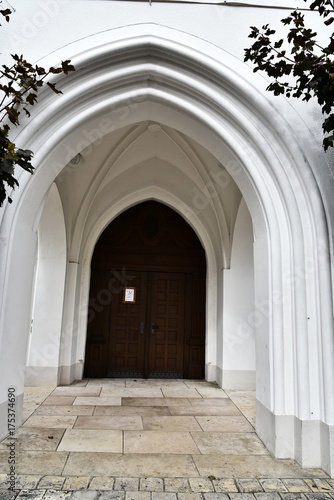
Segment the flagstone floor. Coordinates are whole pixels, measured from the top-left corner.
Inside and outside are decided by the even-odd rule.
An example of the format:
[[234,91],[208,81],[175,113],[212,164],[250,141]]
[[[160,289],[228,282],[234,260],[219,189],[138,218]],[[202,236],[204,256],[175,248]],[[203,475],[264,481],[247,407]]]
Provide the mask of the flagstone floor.
[[251,391],[224,391],[214,384],[205,381],[177,380],[91,379],[56,388],[42,388],[26,387],[24,399],[24,423],[15,433],[15,491],[8,490],[9,452],[13,439],[7,438],[0,443],[0,500],[13,498],[105,500],[109,499],[134,500],[280,500],[334,499],[334,482],[320,469],[302,469],[292,460],[274,460],[255,433],[255,393]]

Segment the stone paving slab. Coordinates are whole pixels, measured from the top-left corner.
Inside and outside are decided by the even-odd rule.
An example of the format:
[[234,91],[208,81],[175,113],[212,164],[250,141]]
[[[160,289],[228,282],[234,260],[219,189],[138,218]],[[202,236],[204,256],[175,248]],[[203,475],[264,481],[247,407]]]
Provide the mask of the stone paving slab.
[[208,478],[189,478],[190,487],[193,492],[212,492],[214,491],[214,487],[212,481]]
[[281,496],[283,500],[307,500],[307,498],[304,493],[282,493]]
[[68,416],[46,415],[33,415],[27,419],[23,425],[24,428],[57,428],[59,429],[72,428],[76,420],[77,416]]
[[161,493],[162,492],[157,493],[153,492],[152,495],[152,500],[177,500],[177,496],[176,493],[165,492]]
[[108,491],[113,490],[115,482],[115,479],[111,477],[105,476],[101,476],[103,477],[93,477],[90,482],[89,485],[89,489],[98,490],[104,490]]
[[163,478],[141,478],[140,481],[140,490],[156,492],[162,492],[164,488],[164,485]]
[[190,485],[189,483],[189,479],[185,478],[165,478],[164,482],[165,484],[165,491],[170,492],[187,492],[191,491]]
[[234,479],[212,479],[213,484],[215,492],[229,492],[231,493],[238,492],[238,489],[236,483]]
[[156,477],[170,476],[171,477],[199,477],[198,471],[194,463],[191,455],[163,454],[128,454],[84,452],[71,452],[64,468],[62,474],[68,476],[91,475],[93,466],[96,475],[107,476],[123,476],[127,474],[139,478],[147,476]]
[[280,479],[260,479],[259,481],[262,487],[265,492],[270,492],[274,491],[279,492],[288,492],[288,489]]
[[[17,453],[21,453],[21,451],[38,451],[36,450],[45,451],[55,451],[64,433],[64,429],[54,428],[31,428],[21,427],[16,431],[15,438],[15,446]],[[9,448],[12,438],[9,437],[0,443],[0,449],[5,450]]]
[[125,498],[125,494],[127,494],[123,491],[118,491],[120,492],[102,492],[100,497],[99,500],[124,500]]
[[66,479],[65,477],[57,476],[46,476],[42,478],[41,478],[37,486],[41,489],[55,490],[59,490],[63,489],[63,486]]
[[62,397],[70,396],[73,397],[95,397],[99,396],[101,391],[101,387],[76,387],[72,385],[70,386],[59,386],[52,392],[51,397],[61,396]]
[[236,483],[240,492],[245,493],[251,493],[262,492],[263,490],[260,483],[257,479],[240,479],[236,481]]
[[284,479],[283,482],[286,487],[287,487],[288,491],[292,493],[297,492],[301,493],[304,492],[309,492],[310,490],[308,486],[303,479]]
[[307,484],[311,491],[316,492],[330,492],[333,490],[329,483],[326,480],[314,478],[315,479],[306,479],[304,480],[306,484]]
[[217,477],[230,477],[246,479],[251,478],[323,478],[328,477],[326,473],[320,469],[303,469],[297,463],[292,460],[277,460],[268,455],[245,455],[241,457],[237,455],[211,454],[209,455],[193,455],[193,459],[198,470],[200,476],[208,476],[213,475]]
[[[25,451],[20,453],[20,457],[16,465],[16,472],[21,475],[62,475],[63,469],[68,457],[68,452],[55,452],[33,451]],[[0,472],[8,470],[8,453],[0,450]]]
[[116,490],[120,490],[127,491],[125,490],[134,491],[138,490],[139,480],[138,478],[128,478],[122,477],[124,478],[116,478],[115,482],[115,486],[114,489]]
[[204,495],[204,499],[207,500],[229,500],[229,496],[225,493],[205,493]]
[[[124,454],[152,454],[156,453],[167,454],[171,454],[190,455],[199,454],[200,452],[191,434],[187,432],[141,431],[124,431]],[[163,470],[163,461],[161,461],[161,470]]]

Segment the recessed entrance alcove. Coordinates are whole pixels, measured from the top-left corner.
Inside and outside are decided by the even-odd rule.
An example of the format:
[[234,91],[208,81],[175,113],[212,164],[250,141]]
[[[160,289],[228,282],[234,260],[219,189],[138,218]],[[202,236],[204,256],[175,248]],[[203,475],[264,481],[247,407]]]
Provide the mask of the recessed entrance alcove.
[[[205,371],[205,318],[206,266],[204,249],[193,230],[180,215],[165,205],[151,200],[135,206],[122,213],[105,229],[96,245],[92,259],[84,377],[176,378],[204,379]],[[127,291],[131,294],[127,299]]]

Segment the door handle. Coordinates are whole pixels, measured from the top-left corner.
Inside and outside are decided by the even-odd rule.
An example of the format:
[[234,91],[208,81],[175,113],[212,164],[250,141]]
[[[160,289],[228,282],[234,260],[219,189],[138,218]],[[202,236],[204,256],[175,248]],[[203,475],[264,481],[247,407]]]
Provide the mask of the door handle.
[[151,324],[151,335],[154,335],[157,327],[156,326],[155,322],[153,321]]
[[144,334],[144,328],[145,326],[143,320],[140,324],[140,334]]

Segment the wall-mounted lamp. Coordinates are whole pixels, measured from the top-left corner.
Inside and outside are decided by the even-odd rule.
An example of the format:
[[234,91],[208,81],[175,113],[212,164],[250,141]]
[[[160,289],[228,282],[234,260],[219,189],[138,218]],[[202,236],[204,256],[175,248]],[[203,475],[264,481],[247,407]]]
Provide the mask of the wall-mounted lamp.
[[73,165],[78,165],[82,160],[83,162],[83,158],[81,154],[79,153],[71,159],[70,162]]
[[161,125],[160,125],[156,123],[151,123],[153,124],[148,125],[148,130],[153,133],[157,133],[157,132],[161,131]]

